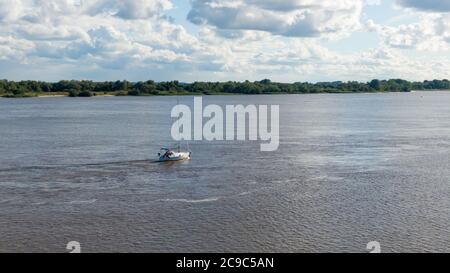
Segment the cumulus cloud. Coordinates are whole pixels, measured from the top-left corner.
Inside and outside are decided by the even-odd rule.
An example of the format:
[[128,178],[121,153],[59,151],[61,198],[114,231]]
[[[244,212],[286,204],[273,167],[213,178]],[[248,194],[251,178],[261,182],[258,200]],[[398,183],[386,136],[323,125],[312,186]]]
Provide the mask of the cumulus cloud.
[[4,21],[3,22],[17,19],[17,17],[21,14],[22,10],[22,5],[21,1],[17,1],[0,0],[0,22]]
[[14,55],[24,62],[28,59],[33,59],[37,62],[41,58],[60,59],[61,63],[76,60],[79,64],[88,63],[108,68],[123,68],[128,64],[157,62],[183,62],[188,60],[185,53],[195,48],[194,38],[187,33],[183,27],[172,24],[169,20],[163,17],[163,12],[173,7],[169,0],[46,0],[22,0],[10,1],[0,0],[0,51],[3,60]]
[[301,37],[314,37],[329,34],[334,34],[354,31],[360,27],[360,19],[363,3],[362,1],[346,0],[326,0],[322,1],[306,0],[288,0],[284,1],[266,0],[194,0],[188,18],[192,22],[199,25],[207,24],[215,27],[219,29],[232,30],[252,30],[265,31],[274,34],[286,36]]
[[132,0],[134,1],[126,0],[104,0],[102,1],[90,1],[93,2],[97,2],[90,5],[88,4],[87,6],[91,13],[94,14],[100,12],[108,12],[116,16],[126,19],[144,19],[149,18],[158,14],[162,11],[172,8],[172,3],[168,0]]
[[34,44],[26,40],[17,39],[12,36],[0,36],[0,60],[11,60],[22,61],[26,59],[26,53],[30,51],[34,48]]
[[163,80],[176,79],[189,81],[202,80],[238,80],[270,78],[281,81],[332,80],[361,80],[380,77],[404,77],[418,79],[422,76],[439,77],[450,71],[450,66],[444,57],[423,62],[404,57],[401,49],[445,50],[450,44],[449,19],[441,13],[423,13],[418,22],[392,27],[369,21],[367,28],[378,33],[382,40],[381,47],[354,53],[346,53],[330,50],[326,45],[329,37],[350,35],[353,31],[360,30],[360,19],[364,5],[379,5],[379,0],[326,0],[322,1],[304,0],[193,0],[191,9],[185,11],[190,21],[198,25],[195,32],[190,33],[185,26],[176,23],[166,15],[175,6],[168,0],[0,0],[0,71],[3,77],[27,77],[32,74],[36,79],[57,80],[75,77],[98,79],[148,79]]
[[417,14],[418,20],[419,21],[407,24],[401,24],[396,26],[392,26],[377,24],[370,20],[367,23],[367,28],[371,31],[377,32],[385,45],[395,48],[404,49],[410,49],[424,51],[445,51],[450,50],[450,17],[439,13],[434,13],[432,14]]
[[393,48],[399,49],[418,50],[424,52],[445,52],[450,50],[450,17],[448,13],[450,10],[450,2],[442,0],[423,0],[419,1],[413,0],[397,0],[396,2],[401,11],[407,13],[410,18],[417,18],[414,21],[401,24],[380,24],[368,19],[366,23],[366,29],[378,33],[383,45]]

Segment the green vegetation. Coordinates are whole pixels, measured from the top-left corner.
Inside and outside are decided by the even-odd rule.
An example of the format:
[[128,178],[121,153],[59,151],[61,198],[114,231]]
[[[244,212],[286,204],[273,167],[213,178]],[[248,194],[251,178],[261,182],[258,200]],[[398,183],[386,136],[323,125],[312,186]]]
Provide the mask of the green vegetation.
[[243,82],[207,82],[181,83],[177,81],[157,83],[153,81],[139,82],[118,81],[112,82],[74,81],[61,81],[56,83],[52,83],[35,81],[23,81],[17,82],[4,80],[0,80],[0,96],[7,97],[30,97],[44,95],[65,95],[73,97],[88,97],[100,95],[131,96],[144,96],[167,95],[203,95],[226,94],[293,94],[316,93],[349,93],[372,92],[408,92],[412,90],[450,90],[450,80],[438,80],[419,82],[411,82],[399,79],[392,79],[390,80],[373,80],[367,83],[353,82],[329,82],[311,83],[299,82],[290,84],[286,83],[278,83],[267,80],[252,82],[247,81]]
[[69,93],[69,97],[91,97],[96,95],[95,93],[93,94],[92,92],[85,90],[81,91],[75,90],[70,90]]

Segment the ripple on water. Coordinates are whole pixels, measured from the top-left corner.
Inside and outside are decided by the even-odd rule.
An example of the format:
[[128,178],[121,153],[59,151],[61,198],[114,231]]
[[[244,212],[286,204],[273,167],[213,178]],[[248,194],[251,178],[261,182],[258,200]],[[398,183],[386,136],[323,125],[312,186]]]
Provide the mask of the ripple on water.
[[93,204],[97,202],[97,199],[93,199],[91,200],[77,200],[66,202],[66,204],[75,205],[82,205]]

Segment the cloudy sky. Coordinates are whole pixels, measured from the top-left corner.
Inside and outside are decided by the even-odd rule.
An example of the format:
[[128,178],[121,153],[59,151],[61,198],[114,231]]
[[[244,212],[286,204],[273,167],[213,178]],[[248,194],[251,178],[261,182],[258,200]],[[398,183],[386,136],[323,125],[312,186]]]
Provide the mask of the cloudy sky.
[[53,81],[64,79],[114,80],[127,79],[132,81],[153,79],[157,81],[176,80],[188,82],[197,81],[260,80],[265,78],[285,82],[307,81],[352,80],[366,81],[375,78],[400,78],[415,80],[450,78],[450,0],[184,0],[0,0],[0,78],[15,80],[29,79]]

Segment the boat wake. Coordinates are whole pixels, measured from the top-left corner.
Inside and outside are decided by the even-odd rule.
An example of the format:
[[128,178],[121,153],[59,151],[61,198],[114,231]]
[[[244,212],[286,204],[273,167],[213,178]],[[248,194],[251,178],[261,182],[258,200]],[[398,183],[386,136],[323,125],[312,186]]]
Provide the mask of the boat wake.
[[144,163],[149,163],[154,164],[159,163],[159,161],[149,160],[134,160],[132,161],[121,161],[109,162],[95,163],[77,164],[55,165],[28,166],[11,168],[0,169],[0,172],[10,172],[30,170],[50,170],[55,169],[72,168],[93,167],[97,167],[115,165],[124,165]]
[[219,197],[215,197],[213,198],[209,198],[197,200],[183,199],[164,199],[156,200],[159,202],[171,202],[188,203],[207,203],[219,201],[220,199]]

